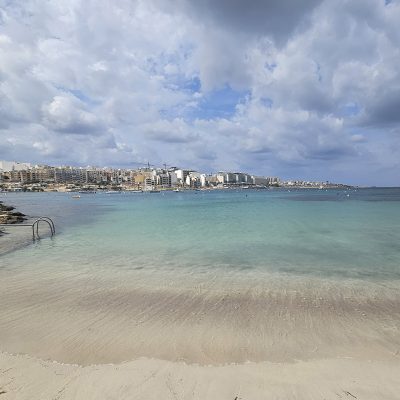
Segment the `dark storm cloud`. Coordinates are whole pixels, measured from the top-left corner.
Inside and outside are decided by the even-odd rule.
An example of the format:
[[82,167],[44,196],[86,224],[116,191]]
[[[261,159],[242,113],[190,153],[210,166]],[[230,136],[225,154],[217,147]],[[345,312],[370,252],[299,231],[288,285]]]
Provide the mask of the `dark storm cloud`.
[[270,36],[279,43],[283,43],[296,29],[300,24],[304,22],[304,19],[322,0],[305,0],[301,1],[291,0],[282,0],[278,1],[268,0],[254,0],[250,1],[242,0],[205,0],[201,1],[181,0],[177,1],[167,0],[165,1],[159,0],[157,4],[169,5],[172,10],[179,9],[187,13],[190,17],[198,22],[206,25],[211,21],[217,25],[237,33],[241,32],[253,35],[265,36]]
[[365,115],[363,118],[363,123],[368,126],[391,126],[400,124],[400,88],[396,90],[392,90],[384,91],[375,99],[371,99],[371,104],[366,107]]

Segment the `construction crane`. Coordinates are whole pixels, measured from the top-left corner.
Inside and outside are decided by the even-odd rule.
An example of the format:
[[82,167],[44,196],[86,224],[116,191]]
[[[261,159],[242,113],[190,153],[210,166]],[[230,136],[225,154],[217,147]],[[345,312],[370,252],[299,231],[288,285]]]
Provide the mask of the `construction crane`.
[[152,164],[148,163],[150,162],[145,163],[139,162],[131,162],[131,164],[140,165],[146,166],[149,170],[151,165],[153,167],[156,165]]
[[166,163],[161,164],[163,165],[165,170],[167,170],[167,168],[176,168],[176,166],[170,165]]
[[[150,167],[156,167],[156,165],[149,162],[145,163],[141,162],[132,162],[130,163],[136,165],[140,166],[144,166],[150,169]],[[174,167],[172,168],[176,168],[175,166],[165,163],[161,164],[164,166],[164,170],[167,171],[167,168]]]

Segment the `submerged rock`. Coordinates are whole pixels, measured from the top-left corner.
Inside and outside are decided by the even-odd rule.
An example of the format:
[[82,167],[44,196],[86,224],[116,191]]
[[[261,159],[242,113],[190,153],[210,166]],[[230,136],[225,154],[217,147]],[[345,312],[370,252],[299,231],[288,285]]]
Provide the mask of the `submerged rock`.
[[12,211],[16,208],[12,206],[4,205],[1,201],[0,204],[0,224],[15,224],[24,222],[27,218],[25,218],[25,214],[24,214],[20,212],[14,212]]

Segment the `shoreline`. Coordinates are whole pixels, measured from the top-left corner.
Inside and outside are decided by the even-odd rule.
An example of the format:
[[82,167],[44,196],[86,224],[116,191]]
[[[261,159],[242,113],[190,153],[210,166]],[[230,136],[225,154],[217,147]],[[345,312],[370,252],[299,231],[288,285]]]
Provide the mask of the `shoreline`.
[[29,220],[30,217],[18,211],[16,211],[14,206],[7,205],[0,199],[0,224],[3,224],[0,227],[0,256],[7,254],[22,248],[28,245],[32,242],[32,236],[31,232],[28,228],[21,230],[15,229],[16,226]]
[[27,269],[15,274],[11,271],[0,275],[0,302],[2,309],[0,316],[0,395],[5,400],[97,400],[103,398],[114,400],[133,398],[138,400],[213,399],[225,400],[282,399],[305,400],[335,399],[394,400],[400,391],[400,309],[399,282],[391,282],[389,288],[371,284],[363,286],[361,282],[338,286],[336,282],[313,283],[299,284],[299,279],[269,281],[270,292],[260,286],[245,291],[241,288],[229,289],[217,281],[208,289],[204,284],[182,287],[176,283],[164,282],[164,286],[149,288],[139,280],[135,288],[115,277],[106,284],[95,277],[55,274]]
[[[0,273],[0,399],[78,400],[135,398],[140,399],[219,399],[223,400],[288,399],[395,399],[400,390],[400,286],[399,274],[386,275],[376,268],[376,275],[342,275],[302,274],[254,269],[231,269],[218,264],[191,265],[184,259],[180,265],[172,262],[140,264],[120,253],[120,258],[94,257],[95,251],[82,258],[90,241],[66,240],[68,233],[61,240],[39,241],[31,248],[13,252],[2,259]],[[7,239],[24,230],[15,228]],[[57,254],[59,248],[68,250]]]
[[3,398],[24,400],[39,399],[43,400],[64,399],[87,400],[106,398],[110,400],[125,398],[146,399],[201,399],[242,400],[262,398],[273,399],[334,399],[341,398],[370,400],[383,399],[396,399],[400,388],[398,378],[400,368],[398,360],[381,362],[372,360],[368,363],[342,358],[281,363],[264,362],[226,365],[218,367],[210,366],[188,365],[184,363],[142,358],[123,363],[82,366],[58,363],[50,360],[43,360],[24,355],[13,355],[2,352],[0,356],[0,392]]
[[361,360],[383,360],[393,357],[400,349],[400,282],[392,282],[391,286],[366,285],[361,282],[338,286],[337,282],[272,280],[262,285],[230,286],[229,281],[187,282],[180,280],[155,284],[137,274],[137,278],[122,276],[104,280],[85,274],[71,274],[63,272],[37,271],[33,268],[1,274],[0,289],[0,302],[2,306],[0,317],[0,351],[29,354],[36,357],[83,365],[124,362],[141,357],[155,358],[173,362],[178,360],[193,364],[220,366],[231,363],[260,362],[268,361],[277,362],[345,357]]
[[[27,247],[31,246],[34,242],[32,239],[32,228],[27,226],[20,229],[16,229],[14,223],[10,228],[3,226],[3,233],[0,237],[0,257],[4,256],[19,250],[22,250]],[[23,221],[28,223],[32,222],[36,219],[27,216],[26,221]],[[50,235],[46,234],[42,238],[46,238]]]

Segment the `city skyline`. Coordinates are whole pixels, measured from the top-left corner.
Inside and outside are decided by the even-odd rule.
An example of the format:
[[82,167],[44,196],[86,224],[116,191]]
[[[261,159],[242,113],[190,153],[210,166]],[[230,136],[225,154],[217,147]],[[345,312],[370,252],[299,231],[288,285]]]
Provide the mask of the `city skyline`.
[[378,0],[329,2],[318,0],[273,2],[257,0],[252,2],[219,0],[202,2],[158,0],[140,1],[61,1],[54,3],[37,0],[0,2],[0,159],[16,160],[53,165],[108,165],[115,168],[133,167],[131,162],[185,165],[199,171],[249,171],[257,175],[307,180],[344,182],[353,185],[399,186],[400,118],[398,113],[400,94],[400,39],[397,26],[400,15],[399,1]]
[[[18,161],[0,160],[0,184],[5,182],[4,177],[9,175],[9,173],[14,172],[15,182],[23,182],[25,179],[17,173],[28,173],[32,170],[30,179],[33,183],[37,174],[43,173],[46,179],[41,178],[37,181],[46,181],[49,177],[49,170],[58,170],[73,171],[69,174],[73,176],[75,171],[85,171],[113,173],[119,171],[128,176],[133,173],[146,171],[154,173],[155,176],[165,173],[169,173],[179,171],[186,176],[191,173],[195,174],[198,179],[200,175],[206,178],[212,177],[217,178],[219,174],[227,177],[220,178],[218,182],[222,184],[226,183],[257,184],[255,180],[261,183],[264,179],[266,183],[304,183],[315,185],[333,183],[328,180],[304,180],[298,177],[293,177],[289,179],[282,179],[278,176],[257,174],[250,171],[238,171],[223,169],[216,171],[200,171],[186,166],[170,165],[166,164],[158,165],[148,163],[133,163],[135,167],[116,168],[108,166],[90,165],[83,166],[75,165],[60,165],[34,164]],[[346,186],[346,182],[334,183]],[[241,179],[233,176],[237,176],[242,175]],[[182,183],[185,179],[181,177]],[[54,171],[50,175],[53,176]],[[242,178],[246,175],[246,179]]]

